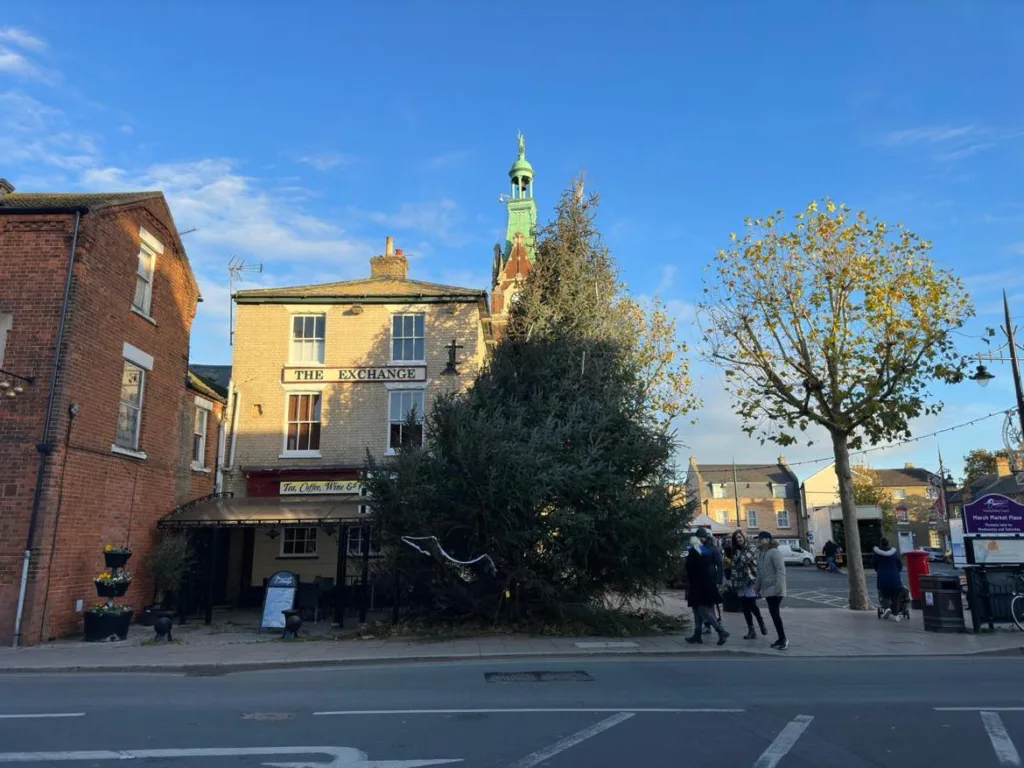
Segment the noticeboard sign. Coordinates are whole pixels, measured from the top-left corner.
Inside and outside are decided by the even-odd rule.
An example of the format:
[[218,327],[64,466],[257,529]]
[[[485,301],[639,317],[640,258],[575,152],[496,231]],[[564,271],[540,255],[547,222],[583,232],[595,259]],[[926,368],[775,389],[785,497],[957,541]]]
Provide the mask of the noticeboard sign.
[[1000,494],[989,494],[965,505],[963,511],[964,532],[968,534],[985,535],[1005,535],[1024,534],[1024,505]]
[[1003,537],[993,538],[979,537],[968,540],[972,548],[973,564],[981,566],[1006,565],[1019,565],[1024,563],[1024,539]]
[[260,628],[282,628],[286,625],[283,611],[293,609],[299,581],[297,575],[289,571],[277,571],[268,580],[260,624]]

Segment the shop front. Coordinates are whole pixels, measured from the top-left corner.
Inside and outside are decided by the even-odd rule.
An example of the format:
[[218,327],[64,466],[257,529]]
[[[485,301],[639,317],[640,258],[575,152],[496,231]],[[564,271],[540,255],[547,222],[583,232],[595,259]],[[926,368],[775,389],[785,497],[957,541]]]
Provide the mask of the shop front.
[[343,624],[346,611],[356,607],[363,620],[372,600],[373,576],[381,556],[374,540],[369,509],[356,471],[265,470],[246,473],[248,496],[238,498],[229,493],[211,496],[177,508],[159,522],[160,529],[190,531],[198,561],[191,591],[193,607],[201,604],[207,623],[211,622],[213,606],[258,607],[262,602],[268,578],[280,569],[293,572],[299,579],[298,605],[314,619],[329,618]]

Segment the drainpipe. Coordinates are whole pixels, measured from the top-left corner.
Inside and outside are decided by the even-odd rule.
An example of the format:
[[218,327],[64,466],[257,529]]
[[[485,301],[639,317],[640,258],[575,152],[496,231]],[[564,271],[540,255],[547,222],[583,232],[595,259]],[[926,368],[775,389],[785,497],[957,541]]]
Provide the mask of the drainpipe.
[[60,317],[54,350],[54,362],[51,374],[44,419],[42,438],[36,449],[39,454],[39,461],[23,560],[12,647],[18,647],[20,640],[32,547],[41,504],[42,490],[49,458],[53,448],[49,442],[51,425],[56,393],[57,380],[60,369],[60,357],[66,326],[74,264],[82,210],[76,210],[71,241]]

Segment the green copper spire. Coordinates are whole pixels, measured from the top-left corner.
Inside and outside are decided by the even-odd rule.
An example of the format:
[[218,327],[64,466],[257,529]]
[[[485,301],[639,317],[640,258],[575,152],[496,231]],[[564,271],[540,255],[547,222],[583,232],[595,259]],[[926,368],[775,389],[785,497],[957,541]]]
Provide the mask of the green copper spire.
[[526,158],[525,151],[525,140],[523,134],[518,132],[518,157],[509,171],[511,183],[511,193],[506,202],[508,212],[506,237],[502,254],[502,267],[509,257],[518,232],[524,236],[528,259],[532,262],[534,257],[533,246],[533,234],[537,219],[536,205],[533,195],[533,168]]

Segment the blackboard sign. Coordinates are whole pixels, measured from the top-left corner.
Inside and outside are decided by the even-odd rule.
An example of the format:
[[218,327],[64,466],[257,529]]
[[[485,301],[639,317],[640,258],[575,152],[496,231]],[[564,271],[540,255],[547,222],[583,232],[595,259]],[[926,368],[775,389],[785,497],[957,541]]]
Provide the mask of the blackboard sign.
[[268,580],[261,617],[260,628],[285,628],[285,617],[282,612],[293,608],[298,584],[298,576],[290,571],[278,571]]

